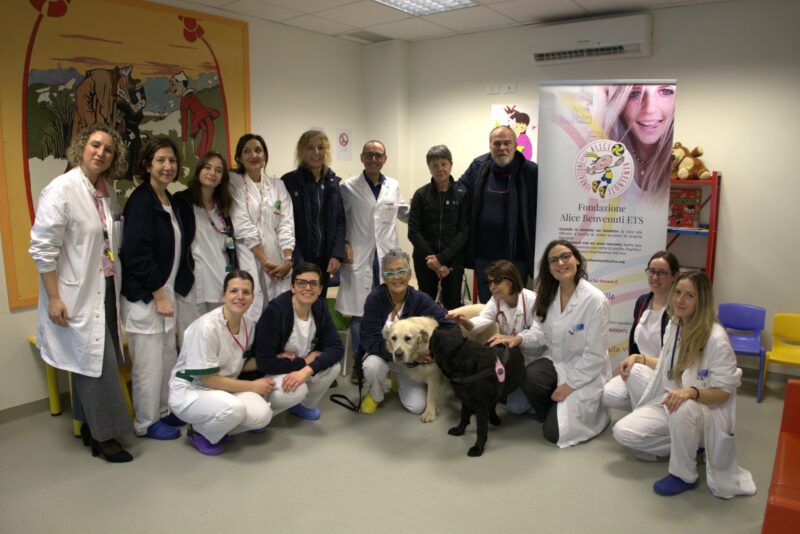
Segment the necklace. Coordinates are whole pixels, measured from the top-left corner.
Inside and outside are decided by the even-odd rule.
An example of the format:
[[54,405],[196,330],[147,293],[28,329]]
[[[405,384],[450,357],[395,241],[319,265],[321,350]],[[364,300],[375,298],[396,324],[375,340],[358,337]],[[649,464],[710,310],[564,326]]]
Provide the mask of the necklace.
[[[205,209],[208,220],[212,227],[216,232],[224,235],[228,235],[228,228],[227,223],[224,219],[221,214],[217,203],[215,202],[214,206],[211,210]],[[216,224],[212,215],[217,215],[220,220],[222,220],[222,227],[218,228]]]
[[640,177],[644,177],[645,168],[653,161],[651,159],[645,162],[641,160],[639,156],[632,150],[630,151],[637,163],[637,167]]
[[228,330],[236,345],[245,353],[249,344],[249,334],[247,328],[247,323],[242,318],[240,325],[243,327],[245,335],[245,343],[246,344],[242,345],[237,337],[233,332],[231,328],[230,324],[226,319],[226,325]]

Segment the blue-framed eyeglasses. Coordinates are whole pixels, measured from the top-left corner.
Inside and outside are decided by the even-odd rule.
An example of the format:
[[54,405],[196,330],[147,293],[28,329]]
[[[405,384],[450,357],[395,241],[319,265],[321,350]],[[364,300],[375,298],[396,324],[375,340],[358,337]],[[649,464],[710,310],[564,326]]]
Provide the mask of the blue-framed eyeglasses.
[[411,272],[409,268],[403,268],[405,269],[400,269],[393,271],[383,271],[383,278],[393,278],[404,277]]

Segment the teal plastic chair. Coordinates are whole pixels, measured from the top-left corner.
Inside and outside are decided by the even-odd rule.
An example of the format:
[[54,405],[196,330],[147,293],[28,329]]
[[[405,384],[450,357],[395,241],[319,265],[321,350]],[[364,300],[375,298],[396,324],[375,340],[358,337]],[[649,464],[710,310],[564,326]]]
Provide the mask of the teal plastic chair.
[[335,307],[336,300],[333,298],[326,298],[326,304],[332,318],[337,331],[344,339],[344,353],[341,372],[342,376],[346,376],[347,372],[347,366],[348,356],[351,352],[351,343],[349,326],[352,318],[343,316]]

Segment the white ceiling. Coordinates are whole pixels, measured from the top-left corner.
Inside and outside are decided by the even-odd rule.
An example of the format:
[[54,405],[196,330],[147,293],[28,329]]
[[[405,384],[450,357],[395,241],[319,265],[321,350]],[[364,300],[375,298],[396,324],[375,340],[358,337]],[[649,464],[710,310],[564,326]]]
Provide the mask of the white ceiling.
[[[223,11],[271,21],[319,33],[362,42],[393,39],[416,41],[486,30],[511,27],[557,20],[610,14],[628,11],[659,9],[691,4],[704,4],[731,0],[474,0],[479,6],[428,16],[416,17],[370,0],[187,0],[191,3],[215,7]],[[358,36],[359,31],[377,35],[370,37]]]

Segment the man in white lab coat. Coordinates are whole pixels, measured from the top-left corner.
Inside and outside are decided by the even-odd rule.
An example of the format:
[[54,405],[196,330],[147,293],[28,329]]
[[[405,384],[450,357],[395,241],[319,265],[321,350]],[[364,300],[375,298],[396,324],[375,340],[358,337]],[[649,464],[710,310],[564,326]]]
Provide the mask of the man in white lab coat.
[[390,249],[398,248],[398,235],[396,229],[396,218],[407,223],[410,208],[400,191],[398,180],[382,175],[381,171],[387,160],[386,148],[382,142],[372,139],[363,146],[361,160],[364,166],[363,172],[344,181],[340,188],[346,216],[346,232],[345,259],[340,271],[341,280],[336,302],[336,309],[344,315],[352,317],[351,326],[352,346],[355,354],[359,352],[360,334],[360,322],[365,301],[372,289],[381,283],[381,271],[380,260]]

